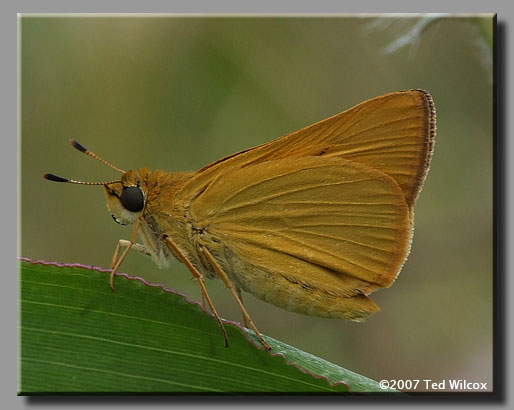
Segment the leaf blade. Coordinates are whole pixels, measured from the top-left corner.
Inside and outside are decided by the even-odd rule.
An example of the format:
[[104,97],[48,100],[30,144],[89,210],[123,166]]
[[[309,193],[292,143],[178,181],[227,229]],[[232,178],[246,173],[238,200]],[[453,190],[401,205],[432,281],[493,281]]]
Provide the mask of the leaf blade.
[[[348,386],[343,382],[345,370],[323,374],[320,362],[314,367],[321,375],[316,375],[312,369],[300,371],[297,367],[309,368],[309,361],[303,352],[269,338],[275,354],[256,348],[238,326],[230,322],[226,324],[230,345],[228,349],[224,347],[222,334],[212,317],[204,313],[199,305],[178,294],[136,279],[117,281],[117,292],[113,294],[108,288],[106,271],[88,269],[82,266],[34,263],[22,261],[20,265],[20,373],[19,394],[70,393],[194,393],[203,394],[302,393],[335,394],[349,392]],[[369,381],[357,387],[366,391],[380,391],[376,382],[363,378]],[[300,366],[289,366],[284,359],[291,361],[290,357],[295,357]]]

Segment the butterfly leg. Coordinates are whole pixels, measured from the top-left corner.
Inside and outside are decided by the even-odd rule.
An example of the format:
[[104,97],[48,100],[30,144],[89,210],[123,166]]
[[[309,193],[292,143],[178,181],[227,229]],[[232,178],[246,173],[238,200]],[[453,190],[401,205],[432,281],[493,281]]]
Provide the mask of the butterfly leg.
[[[202,292],[201,299],[201,305],[203,310],[206,310],[206,303],[205,298]],[[196,282],[199,280],[196,277],[192,276],[191,279],[191,281]]]
[[250,328],[254,331],[261,343],[267,350],[271,350],[271,346],[265,341],[253,322],[245,308],[239,296],[241,292],[236,288],[208,250],[206,247],[202,246],[201,249],[218,275],[223,281],[232,294],[236,300],[240,307],[246,324],[246,321]]
[[[113,292],[115,291],[114,284],[114,276],[116,272],[119,268],[122,262],[130,250],[131,249],[135,249],[141,252],[146,253],[146,248],[142,245],[135,243],[139,224],[139,219],[137,219],[134,224],[134,227],[131,236],[130,241],[120,240],[117,245],[111,262],[111,266],[110,285]],[[117,259],[119,251],[122,245],[127,247],[121,255],[119,259]],[[141,250],[144,249],[144,251]]]
[[112,260],[110,267],[113,268],[117,260],[120,248],[122,247],[126,247],[131,246],[132,248],[131,249],[148,256],[151,256],[151,254],[145,246],[141,244],[137,243],[130,245],[131,243],[130,241],[122,239],[120,239],[116,247]]
[[[235,286],[235,290],[240,300],[242,305],[244,306],[244,303],[242,297],[241,290],[239,287]],[[244,325],[247,329],[249,327],[248,322],[244,314],[243,315],[243,319]]]
[[160,238],[164,241],[186,266],[190,271],[193,276],[195,277],[200,287],[203,296],[207,302],[219,325],[222,331],[225,342],[225,346],[228,347],[228,337],[221,318],[217,312],[208,294],[203,280],[203,276],[192,264],[187,258],[180,250],[167,234],[162,234]]

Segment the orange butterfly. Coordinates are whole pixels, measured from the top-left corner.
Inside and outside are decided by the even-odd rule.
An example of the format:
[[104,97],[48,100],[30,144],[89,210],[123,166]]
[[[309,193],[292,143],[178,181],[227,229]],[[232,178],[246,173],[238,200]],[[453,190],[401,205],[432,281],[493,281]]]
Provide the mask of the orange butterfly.
[[[184,262],[198,282],[204,297],[222,329],[227,344],[226,332],[205,287],[203,278],[221,278],[240,305],[245,321],[255,332],[264,346],[270,348],[254,325],[241,300],[241,289],[286,310],[309,315],[362,321],[380,308],[367,296],[378,288],[391,286],[408,255],[413,231],[413,207],[428,173],[435,137],[435,108],[431,96],[425,90],[410,90],[388,94],[364,102],[346,111],[270,142],[223,158],[195,172],[167,172],[145,168],[123,171],[97,156],[75,141],[74,147],[122,173],[120,180],[95,183],[76,181],[46,173],[45,178],[55,181],[105,186],[108,210],[119,224],[134,224],[130,241],[120,240],[112,260],[111,287],[115,272],[130,249],[149,255],[160,267],[165,267],[171,258]],[[138,233],[143,243],[135,243]],[[126,248],[120,257],[120,247]]]

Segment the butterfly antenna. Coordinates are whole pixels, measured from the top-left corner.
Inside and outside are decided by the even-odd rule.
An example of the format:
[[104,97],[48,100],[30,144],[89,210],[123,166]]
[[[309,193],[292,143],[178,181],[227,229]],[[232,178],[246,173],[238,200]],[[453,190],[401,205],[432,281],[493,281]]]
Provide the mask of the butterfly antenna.
[[47,173],[48,174],[44,174],[44,178],[51,181],[77,184],[86,185],[106,185],[116,183],[121,183],[121,180],[117,180],[104,182],[91,182],[79,181],[70,179]]
[[[90,151],[80,143],[73,139],[70,140],[71,144],[73,147],[89,156],[98,160],[113,169],[123,174],[125,173],[125,171],[117,167],[116,167],[105,160],[94,153]],[[59,182],[69,182],[72,180],[67,180],[69,181],[56,181]]]

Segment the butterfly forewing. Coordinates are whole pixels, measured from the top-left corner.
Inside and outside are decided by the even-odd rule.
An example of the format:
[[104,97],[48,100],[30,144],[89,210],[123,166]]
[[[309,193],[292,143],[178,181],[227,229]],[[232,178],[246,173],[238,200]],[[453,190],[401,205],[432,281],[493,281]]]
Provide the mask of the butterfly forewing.
[[412,208],[420,191],[429,167],[435,137],[435,111],[432,99],[425,90],[410,90],[388,94],[364,102],[346,111],[260,146],[230,156],[202,168],[197,174],[182,190],[183,198],[194,196],[220,174],[241,167],[276,159],[313,156],[343,158],[364,164],[379,170],[392,177],[399,185],[406,199],[408,205]]

